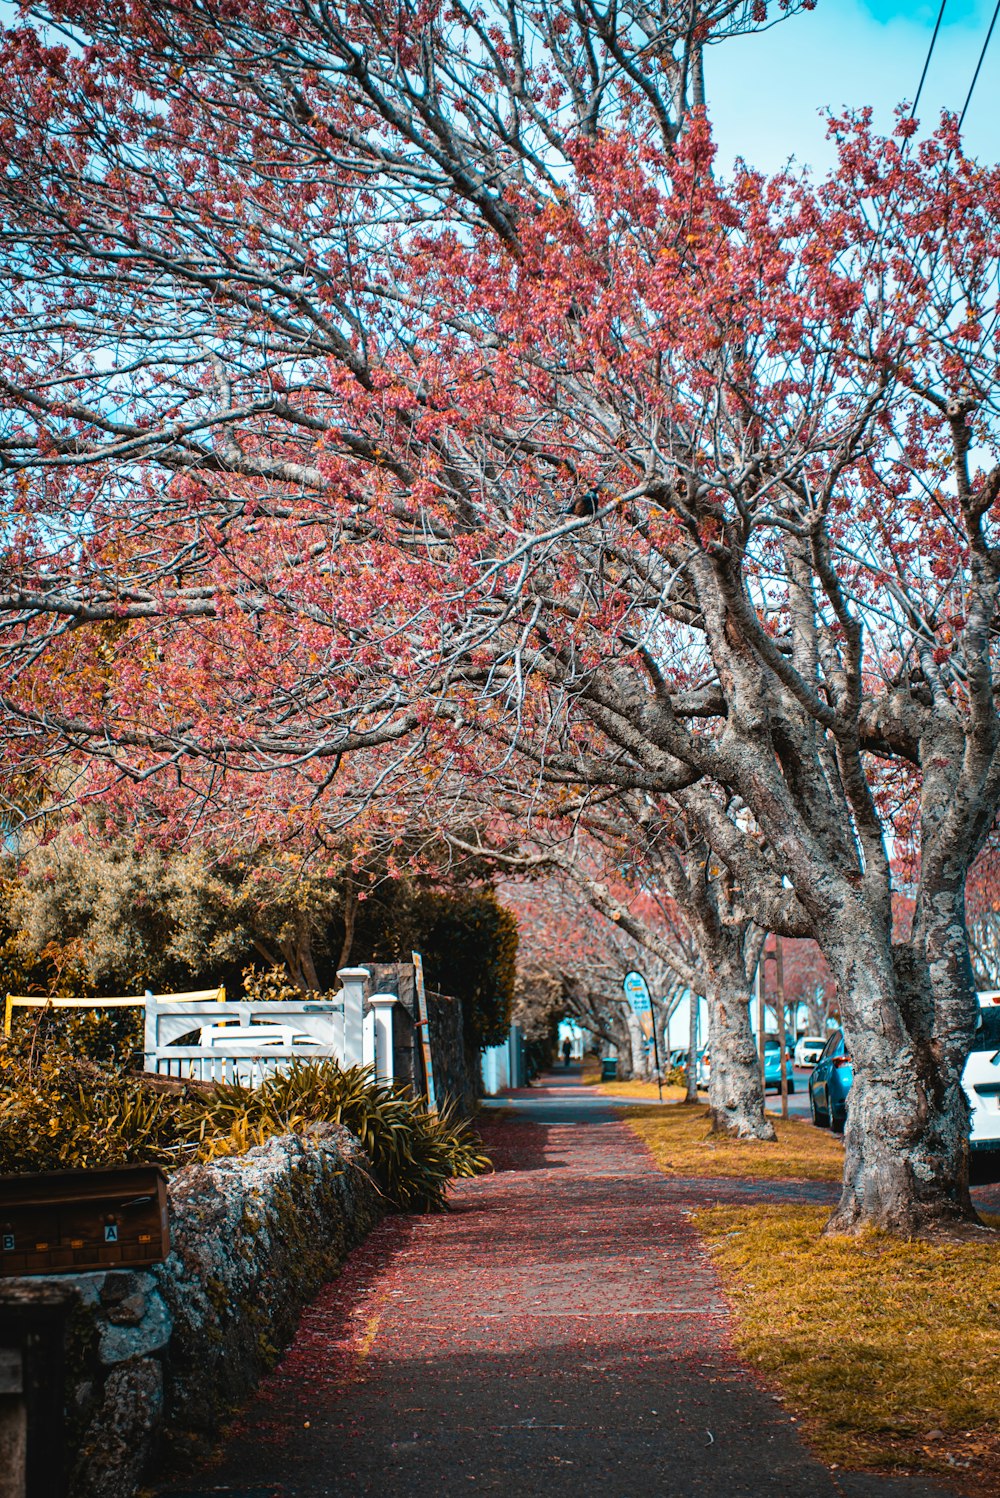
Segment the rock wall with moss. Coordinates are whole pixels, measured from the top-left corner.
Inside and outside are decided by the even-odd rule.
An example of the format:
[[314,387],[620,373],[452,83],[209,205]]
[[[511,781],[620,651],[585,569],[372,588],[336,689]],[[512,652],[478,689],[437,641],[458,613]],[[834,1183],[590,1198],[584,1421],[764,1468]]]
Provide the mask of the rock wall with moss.
[[[382,1216],[385,1202],[371,1179],[369,1159],[346,1129],[324,1124],[306,1137],[281,1135],[243,1155],[182,1168],[170,1180],[171,1253],[164,1263],[142,1271],[120,1270],[49,1278],[71,1289],[77,1301],[67,1335],[66,1415],[70,1457],[69,1498],[131,1498],[155,1456],[157,1469],[172,1461],[172,1449],[208,1440],[223,1417],[247,1398],[293,1336],[302,1309]],[[38,1281],[4,1281],[1,1298],[9,1302]]]

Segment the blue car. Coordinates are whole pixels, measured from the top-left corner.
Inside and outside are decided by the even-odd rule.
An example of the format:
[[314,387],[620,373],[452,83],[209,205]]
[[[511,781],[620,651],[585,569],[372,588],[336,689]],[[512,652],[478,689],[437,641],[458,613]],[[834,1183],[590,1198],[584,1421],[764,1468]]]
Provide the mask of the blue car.
[[[781,1088],[781,1047],[777,1039],[766,1038],[764,1049],[764,1089],[765,1093],[772,1088],[780,1092]],[[793,1064],[790,1051],[786,1051],[786,1089],[788,1096],[795,1093],[795,1085],[793,1075]]]
[[[780,1093],[781,1087],[781,1050],[777,1039],[766,1038],[764,1050],[764,1093],[773,1088]],[[711,1052],[707,1047],[698,1053],[696,1074],[697,1086],[700,1091],[708,1091],[711,1073]],[[788,1096],[795,1093],[795,1084],[793,1075],[791,1053],[786,1051],[786,1089]]]
[[853,1081],[853,1066],[847,1054],[843,1033],[839,1028],[830,1034],[821,1054],[810,1075],[808,1085],[812,1122],[819,1127],[830,1127],[836,1134],[844,1131],[847,1115],[847,1096]]

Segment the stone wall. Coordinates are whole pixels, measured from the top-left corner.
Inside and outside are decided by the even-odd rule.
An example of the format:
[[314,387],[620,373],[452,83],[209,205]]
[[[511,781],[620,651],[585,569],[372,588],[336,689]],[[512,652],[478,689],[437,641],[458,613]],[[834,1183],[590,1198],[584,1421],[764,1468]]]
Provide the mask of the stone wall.
[[[67,1434],[71,1469],[70,1498],[131,1498],[155,1451],[169,1459],[169,1444],[210,1436],[223,1416],[247,1398],[294,1333],[301,1310],[382,1215],[385,1205],[369,1176],[367,1157],[347,1130],[325,1125],[305,1138],[284,1135],[237,1157],[181,1169],[169,1182],[172,1249],[168,1260],[150,1269],[47,1277],[72,1292],[76,1302],[68,1324],[66,1363]],[[8,1304],[39,1281],[3,1281],[0,1298]]]

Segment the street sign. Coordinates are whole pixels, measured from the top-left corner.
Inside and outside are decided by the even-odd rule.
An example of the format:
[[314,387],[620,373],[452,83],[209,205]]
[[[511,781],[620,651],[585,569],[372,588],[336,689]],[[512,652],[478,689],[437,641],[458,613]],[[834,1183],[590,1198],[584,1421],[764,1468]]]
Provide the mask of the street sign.
[[653,1031],[652,1006],[647,984],[642,974],[636,971],[631,971],[626,974],[623,983],[624,991],[647,1039],[651,1038]]
[[651,998],[646,980],[640,972],[631,969],[625,976],[623,983],[624,991],[647,1041],[652,1040],[656,1069],[656,1077],[659,1093],[662,1100],[662,1075],[660,1067],[659,1052]]
[[428,1014],[422,956],[419,952],[411,951],[411,957],[415,972],[415,980],[418,1014],[417,1027],[419,1031],[421,1051],[424,1068],[428,1112],[436,1115],[437,1109]]

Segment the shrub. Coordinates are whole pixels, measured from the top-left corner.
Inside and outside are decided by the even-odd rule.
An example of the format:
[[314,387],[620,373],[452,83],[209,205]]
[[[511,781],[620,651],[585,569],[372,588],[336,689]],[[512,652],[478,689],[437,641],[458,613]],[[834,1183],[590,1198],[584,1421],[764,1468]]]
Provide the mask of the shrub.
[[233,1085],[219,1085],[204,1105],[214,1127],[218,1144],[247,1127],[268,1133],[301,1132],[303,1127],[326,1122],[344,1125],[359,1140],[373,1164],[376,1178],[394,1205],[405,1210],[435,1210],[443,1205],[449,1179],[472,1176],[490,1168],[469,1125],[456,1120],[450,1107],[431,1115],[424,1102],[401,1088],[374,1081],[370,1068],[341,1068],[334,1062],[299,1063],[254,1089]]
[[159,1093],[142,1085],[139,1079],[75,1056],[58,1040],[44,1048],[9,1040],[0,1044],[0,1173],[109,1166],[143,1162],[175,1167],[197,1157],[198,1144],[188,1125],[188,1102],[183,1095]]
[[421,1101],[399,1088],[375,1082],[369,1068],[342,1068],[330,1060],[299,1065],[255,1088],[232,1085],[162,1089],[152,1079],[99,1066],[75,1056],[60,1044],[43,1049],[10,1041],[0,1043],[0,1173],[152,1163],[173,1169],[191,1161],[241,1153],[277,1134],[304,1133],[323,1123],[343,1124],[358,1138],[372,1162],[373,1175],[391,1203],[400,1210],[439,1210],[445,1205],[447,1185],[452,1178],[474,1175],[490,1168],[474,1134],[447,1111],[431,1115]]

